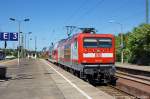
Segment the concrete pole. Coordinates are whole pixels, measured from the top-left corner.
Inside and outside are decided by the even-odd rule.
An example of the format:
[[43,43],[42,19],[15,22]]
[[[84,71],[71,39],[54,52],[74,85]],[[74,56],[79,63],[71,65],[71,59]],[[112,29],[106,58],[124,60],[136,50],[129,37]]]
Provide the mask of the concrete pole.
[[35,51],[36,53],[37,45],[37,37],[35,35]]
[[149,22],[149,0],[146,0],[146,24],[150,23]]
[[124,63],[124,59],[123,48],[124,47],[123,40],[123,25],[121,23],[117,23],[120,24],[121,28],[121,63]]
[[37,48],[37,37],[35,35],[35,60],[37,56],[36,52]]
[[19,46],[18,53],[18,67],[20,64],[20,27],[21,21],[18,21],[18,48]]
[[24,55],[26,58],[26,33],[24,33]]
[[30,34],[32,34],[32,32],[29,32],[28,35],[28,50],[30,50],[29,42],[30,40]]

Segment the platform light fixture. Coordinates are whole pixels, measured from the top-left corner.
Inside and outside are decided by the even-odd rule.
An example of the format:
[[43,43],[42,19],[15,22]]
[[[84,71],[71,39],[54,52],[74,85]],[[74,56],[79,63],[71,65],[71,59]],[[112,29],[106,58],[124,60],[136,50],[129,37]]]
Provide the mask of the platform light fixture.
[[121,63],[124,63],[124,59],[123,50],[124,45],[123,42],[123,24],[115,21],[116,20],[111,20],[107,22],[112,23],[114,23],[120,25],[120,29],[121,33],[120,32],[121,37],[121,41],[120,45],[121,49]]
[[[22,47],[21,48],[21,56],[19,50],[18,51],[18,66],[20,62],[19,63],[20,59],[19,61],[20,55],[22,58],[23,53],[22,46],[23,48],[23,32],[21,35],[20,31],[21,33],[20,28],[21,22],[24,22],[22,21],[26,22],[30,20],[29,18],[26,18],[22,20],[20,20],[13,18],[9,18],[9,20],[14,21],[18,23],[18,45],[19,49],[21,45]],[[22,39],[20,39],[20,35],[22,38]],[[21,40],[21,44],[20,43]]]

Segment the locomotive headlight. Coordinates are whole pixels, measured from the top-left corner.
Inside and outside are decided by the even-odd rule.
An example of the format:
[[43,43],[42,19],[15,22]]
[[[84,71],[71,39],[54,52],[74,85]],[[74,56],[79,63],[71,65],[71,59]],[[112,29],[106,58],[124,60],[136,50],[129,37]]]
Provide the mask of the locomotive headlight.
[[88,61],[84,60],[81,62],[85,63]]
[[104,62],[100,59],[96,59],[95,62],[97,63],[101,63]]

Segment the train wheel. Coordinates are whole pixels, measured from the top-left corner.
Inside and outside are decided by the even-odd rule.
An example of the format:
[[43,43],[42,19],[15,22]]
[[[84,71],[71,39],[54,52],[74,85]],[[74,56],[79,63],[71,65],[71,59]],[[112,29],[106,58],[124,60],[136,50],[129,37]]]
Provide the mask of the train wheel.
[[80,76],[79,72],[75,70],[74,73],[74,75],[80,78]]
[[91,84],[95,86],[96,84],[96,83],[92,75],[87,75],[87,81]]
[[70,69],[70,73],[73,74],[74,74],[74,70],[72,69]]
[[111,81],[110,84],[114,86],[116,86],[116,82],[118,78],[114,77],[111,77]]

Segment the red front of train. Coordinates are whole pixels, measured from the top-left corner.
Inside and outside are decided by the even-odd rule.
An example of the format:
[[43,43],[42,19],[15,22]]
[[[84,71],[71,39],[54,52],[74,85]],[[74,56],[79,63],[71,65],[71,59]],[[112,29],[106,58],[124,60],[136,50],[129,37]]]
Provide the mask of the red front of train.
[[115,51],[114,36],[110,34],[94,34],[96,35],[92,34],[93,35],[89,34],[80,34],[78,37],[79,46],[78,47],[79,53],[78,51],[79,58],[78,63],[87,64],[114,64],[115,60]]

